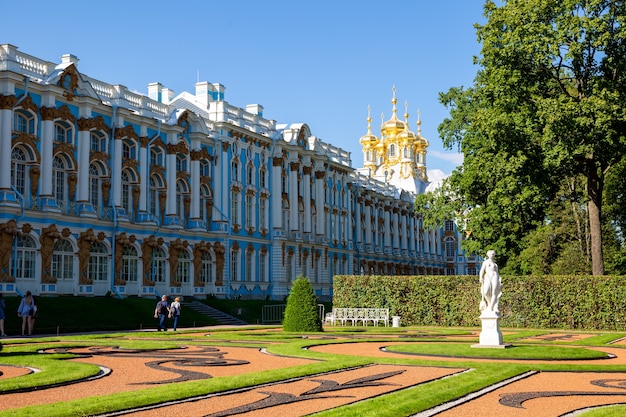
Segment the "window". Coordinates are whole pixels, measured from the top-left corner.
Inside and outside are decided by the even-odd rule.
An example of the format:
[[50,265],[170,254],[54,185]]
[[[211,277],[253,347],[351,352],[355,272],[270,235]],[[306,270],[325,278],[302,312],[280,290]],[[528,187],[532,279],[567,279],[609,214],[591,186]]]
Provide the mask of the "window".
[[161,248],[155,248],[153,251],[153,278],[155,282],[160,283],[164,283],[166,276],[166,259],[164,250]]
[[71,166],[69,162],[69,158],[65,155],[59,154],[54,157],[53,164],[53,194],[59,207],[64,208],[69,202],[68,178],[69,174],[69,170]]
[[205,252],[202,257],[201,270],[201,281],[206,284],[213,282],[213,260],[212,256],[209,252]]
[[162,166],[163,164],[163,153],[161,149],[159,148],[151,148],[150,151],[150,164],[153,165]]
[[186,155],[182,154],[177,154],[176,157],[176,168],[177,172],[187,172],[187,159]]
[[259,229],[262,230],[268,230],[268,220],[267,218],[268,212],[267,208],[268,204],[268,200],[265,198],[260,198],[259,203]]
[[447,258],[451,258],[455,257],[456,253],[456,243],[454,239],[452,238],[447,238],[445,241],[445,253]]
[[245,200],[245,217],[246,227],[247,229],[255,227],[254,226],[254,218],[253,214],[254,202],[254,196],[250,195],[246,195]]
[[389,148],[389,156],[391,157],[395,157],[396,152],[395,149],[395,144],[391,144]]
[[124,140],[122,143],[122,158],[123,160],[132,159],[136,159],[135,150],[135,144],[133,141],[129,140]]
[[316,283],[320,283],[321,281],[321,258],[320,256],[316,256],[315,261],[315,273],[314,280]]
[[190,256],[188,252],[184,250],[179,252],[178,258],[178,262],[175,280],[181,283],[189,283],[191,274],[190,269],[191,264],[190,260]]
[[294,257],[292,253],[288,253],[287,255],[286,262],[286,280],[291,282],[294,278],[294,267],[293,263],[294,261]]
[[[27,235],[18,235],[16,238],[16,252],[17,258],[16,267],[14,271],[15,277],[17,279],[35,279],[36,275],[35,271],[37,254],[36,244],[33,238]],[[9,265],[13,268],[13,262]]]
[[73,143],[72,136],[72,130],[70,125],[65,122],[61,121],[55,123],[54,128],[54,140],[57,142],[72,144]]
[[259,256],[259,281],[264,282],[268,282],[267,266],[268,264],[267,259],[268,255],[267,252],[261,251],[260,255]]
[[239,181],[239,163],[235,160],[234,159],[231,163],[231,181],[236,182],[234,181]]
[[231,281],[240,281],[238,267],[239,256],[239,252],[237,249],[233,249],[232,251],[231,249],[231,260],[230,258],[231,264]]
[[100,242],[93,242],[90,248],[90,252],[88,270],[88,278],[94,281],[107,281],[108,263],[108,252],[106,246]]
[[444,229],[447,233],[448,232],[454,231],[454,222],[451,220],[445,220],[444,225]]
[[467,274],[470,275],[477,275],[477,268],[474,266],[469,266],[467,269]]
[[254,170],[254,166],[250,164],[248,164],[246,169],[247,171],[246,175],[247,179],[247,184],[253,186],[255,185]]
[[181,220],[182,224],[186,224],[187,220],[187,215],[185,207],[185,201],[190,197],[189,192],[189,188],[185,181],[179,180],[176,184],[176,189],[177,203],[176,207],[177,211],[176,215],[177,214]]
[[253,262],[254,252],[251,250],[246,250],[245,257],[245,281],[249,282],[253,280]]
[[24,110],[19,109],[14,112],[14,130],[21,133],[31,134],[35,134],[35,120],[34,116],[30,113]]
[[51,269],[51,275],[59,280],[72,280],[74,275],[74,251],[72,245],[68,239],[59,239],[55,241],[53,248],[53,253]]
[[240,193],[237,191],[233,190],[232,192],[231,190],[231,221],[233,225],[240,225],[240,216],[239,209],[240,211],[239,203]]
[[211,176],[211,165],[210,161],[205,160],[201,160],[199,166],[200,164],[200,176],[212,177]]
[[267,171],[264,166],[263,166],[259,172],[259,184],[260,188],[267,188]]
[[132,245],[125,245],[123,251],[122,260],[121,275],[121,279],[127,282],[136,283],[138,280],[138,253],[136,248]]
[[96,162],[91,164],[89,168],[90,194],[90,201],[92,205],[97,211],[103,208],[105,203],[103,194],[102,190],[102,186],[104,182],[105,176],[105,169],[100,162]]
[[133,212],[133,194],[132,192],[134,183],[136,183],[136,177],[134,171],[128,170],[123,170],[121,177],[121,205],[126,211],[130,217]]
[[103,133],[96,131],[90,131],[90,150],[94,152],[106,152],[106,137]]
[[11,153],[12,170],[11,171],[11,183],[15,188],[21,195],[26,195],[27,187],[27,163],[29,159],[26,154],[25,150],[19,147],[15,147]]
[[149,192],[149,203],[148,207],[152,215],[158,218],[160,217],[160,202],[159,195],[160,197],[160,192],[164,187],[164,183],[161,177],[157,175],[153,175],[150,179]]
[[208,226],[211,220],[211,214],[209,208],[211,206],[212,200],[209,187],[203,184],[200,189],[200,217],[205,223]]

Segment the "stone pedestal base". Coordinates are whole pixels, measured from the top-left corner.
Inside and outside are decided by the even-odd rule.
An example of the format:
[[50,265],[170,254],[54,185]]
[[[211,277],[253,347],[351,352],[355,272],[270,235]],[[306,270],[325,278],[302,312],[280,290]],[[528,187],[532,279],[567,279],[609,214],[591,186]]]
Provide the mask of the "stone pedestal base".
[[482,330],[479,337],[479,344],[472,345],[472,347],[489,348],[505,348],[511,346],[510,344],[504,344],[502,334],[499,327],[499,322],[500,314],[493,312],[488,312],[484,311],[480,317],[482,324]]

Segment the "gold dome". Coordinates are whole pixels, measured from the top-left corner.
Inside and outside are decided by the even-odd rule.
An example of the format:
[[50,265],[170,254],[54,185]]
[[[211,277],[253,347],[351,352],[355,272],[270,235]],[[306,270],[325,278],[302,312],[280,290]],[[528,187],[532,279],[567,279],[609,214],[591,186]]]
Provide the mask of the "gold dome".
[[360,138],[360,144],[365,148],[375,148],[379,141],[378,137],[373,134],[371,130],[371,122],[372,120],[370,114],[370,106],[368,106],[368,119],[367,117],[368,126],[367,133]]
[[397,114],[396,106],[397,102],[395,85],[392,89],[393,93],[392,104],[392,117],[381,125],[381,132],[384,137],[393,137],[403,131],[405,127],[405,123],[398,119]]
[[405,102],[404,126],[403,131],[399,133],[397,137],[400,144],[412,144],[417,137],[414,132],[410,131],[408,127],[409,125],[408,120],[409,116],[408,111],[408,102]]

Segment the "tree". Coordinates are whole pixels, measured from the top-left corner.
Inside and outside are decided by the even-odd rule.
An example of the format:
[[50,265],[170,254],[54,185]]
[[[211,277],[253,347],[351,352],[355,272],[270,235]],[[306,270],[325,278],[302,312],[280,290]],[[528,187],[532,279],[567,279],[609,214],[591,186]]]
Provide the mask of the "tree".
[[545,223],[546,210],[564,181],[584,177],[591,251],[592,274],[604,274],[602,246],[602,207],[606,177],[626,153],[626,112],[624,107],[626,88],[626,8],[623,0],[507,0],[499,7],[489,0],[483,6],[488,23],[476,26],[479,40],[482,44],[481,57],[475,58],[480,67],[471,88],[453,88],[439,98],[450,110],[450,116],[438,127],[445,146],[451,148],[456,145],[465,156],[464,164],[452,174],[450,181],[457,194],[472,208],[468,226],[473,233],[465,250],[482,253],[487,245],[506,255],[519,254],[521,237]]
[[317,332],[322,331],[322,323],[317,310],[317,299],[310,281],[306,277],[299,276],[294,282],[287,300],[287,304],[283,324],[283,330],[287,332]]

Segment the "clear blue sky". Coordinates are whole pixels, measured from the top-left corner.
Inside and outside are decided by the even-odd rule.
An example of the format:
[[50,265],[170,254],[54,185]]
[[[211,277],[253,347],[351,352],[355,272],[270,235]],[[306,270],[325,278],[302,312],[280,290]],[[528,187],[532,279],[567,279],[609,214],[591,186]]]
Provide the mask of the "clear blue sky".
[[12,43],[22,52],[53,62],[60,62],[61,55],[69,53],[79,57],[79,71],[107,83],[124,85],[134,91],[147,95],[147,84],[157,81],[178,93],[183,91],[194,92],[197,80],[223,84],[226,88],[226,102],[239,107],[255,103],[264,105],[264,116],[280,123],[307,123],[316,137],[352,152],[353,167],[362,167],[362,154],[358,139],[367,132],[367,106],[371,106],[373,133],[379,136],[382,112],[387,120],[391,115],[392,86],[397,87],[398,117],[402,117],[408,100],[411,130],[416,131],[417,109],[421,111],[422,135],[430,141],[427,157],[427,169],[439,169],[448,173],[461,162],[458,154],[444,150],[436,128],[449,113],[438,101],[439,94],[454,86],[470,86],[478,69],[472,62],[480,50],[473,24],[484,21],[482,13],[483,0],[405,0],[391,1],[355,0],[276,1],[222,0],[175,1],[115,0],[99,2],[67,0],[61,2],[37,1],[26,4],[17,1],[1,0],[0,43]]

